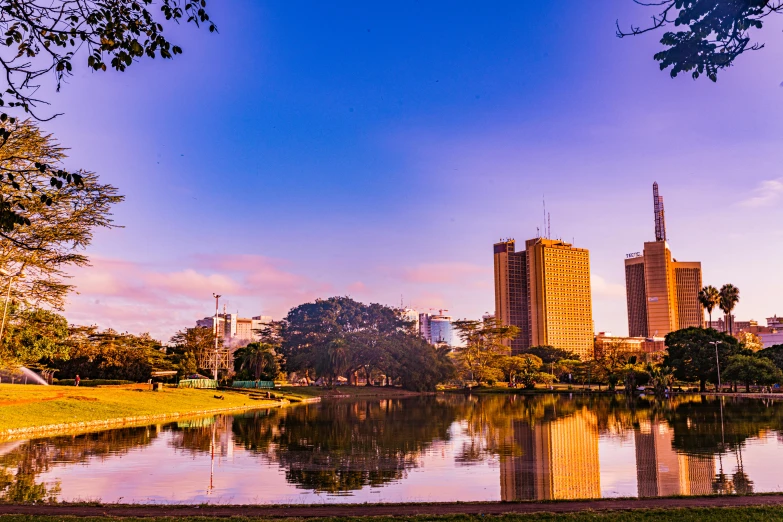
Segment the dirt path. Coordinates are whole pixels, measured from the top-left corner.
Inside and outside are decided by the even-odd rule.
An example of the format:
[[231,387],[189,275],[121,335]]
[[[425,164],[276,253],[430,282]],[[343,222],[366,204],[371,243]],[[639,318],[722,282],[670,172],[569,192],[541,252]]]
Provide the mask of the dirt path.
[[540,502],[437,503],[421,504],[331,505],[255,505],[243,506],[213,505],[191,506],[137,505],[106,505],[86,506],[62,504],[58,505],[0,505],[0,515],[99,516],[122,517],[175,517],[188,516],[225,517],[240,516],[257,518],[375,516],[402,516],[425,515],[529,513],[541,512],[564,513],[590,510],[595,511],[645,509],[714,507],[783,506],[783,495],[751,495],[747,496],[734,496],[678,498],[622,499],[615,500],[605,499],[581,501]]

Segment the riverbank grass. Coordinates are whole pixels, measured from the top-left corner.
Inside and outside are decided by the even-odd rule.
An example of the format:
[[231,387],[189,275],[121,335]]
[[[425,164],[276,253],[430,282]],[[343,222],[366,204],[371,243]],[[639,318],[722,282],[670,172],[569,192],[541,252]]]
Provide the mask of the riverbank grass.
[[[462,514],[403,516],[322,517],[304,518],[249,518],[238,516],[228,519],[234,522],[255,522],[265,520],[285,521],[330,522],[340,521],[355,522],[398,522],[402,521],[419,522],[435,521],[440,522],[515,522],[519,521],[552,522],[652,522],[676,520],[680,522],[755,522],[778,521],[783,519],[783,507],[768,506],[756,507],[731,507],[613,511],[600,512],[592,511],[559,514],[551,513],[488,515],[470,515]],[[223,517],[152,517],[146,518],[52,516],[18,515],[0,515],[0,522],[107,522],[120,520],[124,522],[221,522],[227,520]]]
[[[94,388],[51,386],[33,386],[0,384],[0,435],[11,430],[26,428],[42,428],[72,423],[87,423],[129,418],[150,417],[175,414],[184,415],[223,409],[265,408],[279,406],[279,400],[258,399],[262,394],[222,390],[183,389],[167,387],[160,391],[132,389],[117,387]],[[276,397],[287,398],[285,393],[275,393]],[[302,397],[291,396],[294,401]]]

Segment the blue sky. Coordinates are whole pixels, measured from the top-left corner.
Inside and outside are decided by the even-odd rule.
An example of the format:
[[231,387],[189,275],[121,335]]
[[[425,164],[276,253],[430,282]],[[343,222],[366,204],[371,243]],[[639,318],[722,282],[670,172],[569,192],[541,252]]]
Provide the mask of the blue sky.
[[651,184],[658,180],[665,199],[670,244],[678,260],[702,260],[705,284],[735,283],[742,291],[737,318],[761,320],[782,311],[779,260],[783,253],[781,145],[783,122],[783,24],[776,21],[759,35],[768,48],[743,58],[715,84],[661,73],[651,55],[658,49],[657,36],[618,40],[613,23],[641,23],[650,13],[628,1],[561,3],[376,2],[372,4],[238,1],[211,4],[219,35],[177,26],[171,33],[186,53],[172,61],[144,61],[124,73],[90,73],[83,66],[54,99],[54,108],[66,114],[43,126],[71,148],[68,166],[94,170],[128,197],[115,211],[121,229],[99,232],[89,250],[94,268],[73,272],[80,294],[72,296],[65,314],[73,321],[153,334],[163,339],[213,310],[212,291],[222,293],[231,311],[280,317],[291,307],[320,296],[351,295],[359,300],[395,304],[403,299],[421,310],[445,308],[455,317],[477,317],[493,308],[491,244],[501,237],[532,238],[542,221],[542,195],[552,216],[552,233],[591,251],[596,329],[626,334],[623,258],[653,237]]

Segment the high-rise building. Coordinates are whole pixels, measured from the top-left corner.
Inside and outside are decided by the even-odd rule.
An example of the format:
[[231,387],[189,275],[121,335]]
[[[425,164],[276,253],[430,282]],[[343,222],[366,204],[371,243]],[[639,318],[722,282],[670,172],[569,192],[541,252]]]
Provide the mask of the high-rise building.
[[531,346],[528,309],[529,305],[527,287],[527,251],[515,252],[515,239],[508,239],[494,245],[495,310],[495,317],[502,325],[518,327],[520,331],[518,336],[508,342],[513,354],[518,354]]
[[574,352],[584,359],[592,357],[593,345],[593,332],[589,256],[589,250],[577,248],[563,241],[544,238],[535,238],[525,242],[525,251],[516,252],[514,239],[503,241],[494,245],[495,288],[496,316],[502,324],[517,326],[520,330],[518,337],[510,342],[513,354],[517,354],[532,346],[549,345]]
[[662,337],[671,331],[703,325],[703,309],[698,299],[698,294],[702,285],[701,264],[697,262],[679,262],[674,259],[667,241],[663,209],[663,198],[658,193],[658,184],[653,183],[655,231],[656,241],[645,242],[643,251],[627,255],[625,261],[626,286],[629,333],[630,337]]
[[217,328],[217,333],[218,337],[222,337],[225,344],[233,346],[240,345],[244,345],[260,339],[260,330],[266,325],[272,322],[271,316],[255,316],[251,318],[241,318],[237,314],[223,313],[216,316],[207,317],[196,322],[198,327],[210,328],[214,332]]

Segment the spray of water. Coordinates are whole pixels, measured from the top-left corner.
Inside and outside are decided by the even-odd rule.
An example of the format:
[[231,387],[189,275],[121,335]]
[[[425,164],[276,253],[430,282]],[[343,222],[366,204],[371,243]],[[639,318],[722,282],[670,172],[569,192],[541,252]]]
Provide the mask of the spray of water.
[[25,367],[21,367],[17,369],[8,371],[0,371],[0,382],[18,384],[28,384],[49,385],[40,375]]

